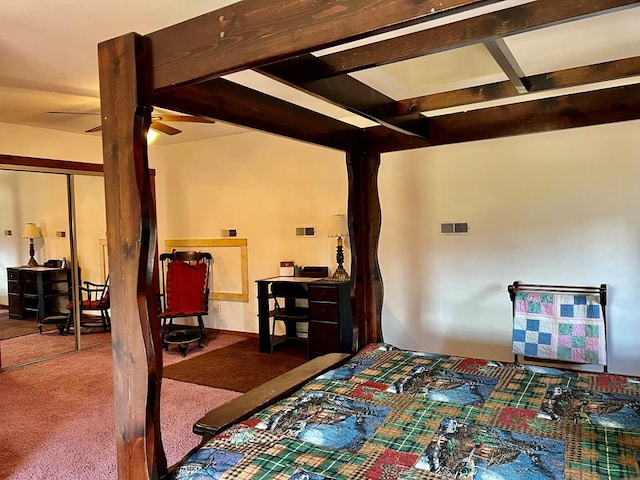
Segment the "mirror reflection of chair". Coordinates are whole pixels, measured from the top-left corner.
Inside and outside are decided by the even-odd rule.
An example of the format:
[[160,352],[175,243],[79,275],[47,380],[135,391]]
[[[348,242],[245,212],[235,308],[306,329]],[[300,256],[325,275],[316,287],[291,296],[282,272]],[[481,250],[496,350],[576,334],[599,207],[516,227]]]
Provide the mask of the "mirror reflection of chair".
[[[297,335],[298,324],[309,324],[310,318],[308,303],[308,291],[304,284],[300,283],[283,281],[276,281],[271,284],[271,296],[273,299],[274,308],[269,313],[272,320],[272,329],[270,339],[270,348],[272,354],[276,344],[285,339],[298,339],[303,338]],[[285,327],[285,335],[276,337],[275,332],[277,321],[283,322]],[[307,354],[309,353],[308,341],[307,343]],[[305,303],[305,306],[301,306],[300,303]]]
[[[84,281],[79,288],[80,302],[80,327],[102,327],[105,331],[109,331],[111,327],[109,311],[110,307],[109,286],[109,276],[107,276],[104,283],[100,284],[88,281]],[[74,326],[74,319],[73,310],[77,302],[73,300],[66,305],[69,312],[65,332],[70,333]],[[98,312],[100,316],[94,315],[84,315],[91,312]]]
[[[162,267],[162,287],[160,311],[159,317],[162,321],[161,331],[163,345],[166,350],[171,342],[179,345],[184,356],[189,342],[197,340],[200,347],[206,344],[206,331],[203,320],[203,315],[208,315],[209,298],[209,281],[211,265],[213,261],[212,255],[207,252],[183,251],[161,254],[160,259]],[[197,317],[198,328],[194,330],[181,325],[179,328],[174,328],[173,318]]]

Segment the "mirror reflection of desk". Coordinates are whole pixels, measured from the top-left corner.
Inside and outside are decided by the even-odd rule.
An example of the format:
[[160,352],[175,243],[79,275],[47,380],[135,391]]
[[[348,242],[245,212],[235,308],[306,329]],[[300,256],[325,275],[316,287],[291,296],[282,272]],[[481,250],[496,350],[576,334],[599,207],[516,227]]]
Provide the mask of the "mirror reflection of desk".
[[[293,282],[302,283],[308,291],[310,317],[308,333],[309,351],[311,357],[333,352],[352,353],[353,326],[350,297],[350,283],[327,280],[322,278],[306,277],[273,277],[256,281],[258,293],[258,312],[260,352],[270,353],[270,322],[271,298],[270,287],[273,282]],[[288,336],[294,332],[286,332]]]
[[70,283],[70,270],[62,268],[39,267],[28,267],[7,267],[9,302],[9,317],[13,319],[22,319],[29,316],[29,312],[35,315],[37,321],[58,312],[58,299],[63,297],[62,301],[65,305],[69,301]]

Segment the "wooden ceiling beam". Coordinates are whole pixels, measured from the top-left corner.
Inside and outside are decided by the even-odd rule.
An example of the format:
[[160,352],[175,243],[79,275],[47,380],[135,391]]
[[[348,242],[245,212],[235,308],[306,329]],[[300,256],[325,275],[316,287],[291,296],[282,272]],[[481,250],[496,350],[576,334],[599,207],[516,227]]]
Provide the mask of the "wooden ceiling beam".
[[369,150],[383,152],[512,136],[640,119],[640,85],[636,84],[549,98],[440,116],[430,118],[430,137],[425,140],[414,138],[410,141],[394,132],[378,127],[367,129],[365,133]]
[[332,77],[422,56],[480,43],[488,40],[531,31],[546,27],[639,6],[640,2],[627,0],[595,0],[582,2],[549,0],[537,0],[537,1],[417,32],[319,57],[322,62],[310,64],[297,73],[296,81],[302,81]]
[[327,79],[304,81],[295,82],[295,73],[301,64],[308,65],[320,61],[315,57],[309,54],[289,61],[269,65],[256,69],[256,71],[324,100],[358,115],[362,116],[401,133],[425,137],[428,132],[427,122],[426,118],[418,114],[409,113],[401,117],[397,116],[397,104],[395,100],[383,94],[347,74]]
[[361,145],[361,129],[337,120],[223,79],[215,79],[154,95],[151,100],[153,105],[194,115],[200,115],[241,126],[345,151],[357,150]]
[[190,82],[208,79],[307,53],[320,49],[448,15],[476,7],[498,2],[499,0],[400,0],[392,2],[385,0],[351,0],[347,2],[335,0],[314,1],[284,0],[277,2],[265,2],[261,0],[245,0],[146,35],[151,45],[152,88],[155,93]]
[[507,76],[516,89],[519,94],[524,94],[528,92],[529,88],[527,84],[526,76],[504,40],[501,38],[483,41],[483,43],[493,58]]
[[[640,75],[640,57],[632,57],[625,59],[612,61],[591,65],[561,70],[527,77],[527,82],[530,93],[547,91],[626,78]],[[500,82],[401,100],[397,102],[398,115],[412,114],[465,105],[512,97],[519,95],[511,81]]]
[[[418,109],[403,109],[399,103],[345,73],[327,75],[326,58],[346,57],[355,60],[370,47],[366,46],[319,58],[309,54],[257,68],[257,71],[378,123],[400,133],[418,136],[425,139],[428,135],[428,120],[418,114]],[[572,5],[567,9],[559,9],[556,1],[541,0],[535,8],[529,4],[486,15],[401,37],[403,44],[409,42],[415,52],[416,44],[423,54],[427,49],[432,53],[442,47],[443,42],[450,47],[463,40],[464,35],[475,35],[472,41],[483,42],[491,54],[515,87],[517,93],[527,93],[530,87],[529,82],[504,40],[498,37],[484,38],[494,35],[496,29],[502,34],[506,27],[517,31],[526,31],[533,28],[596,14],[606,10],[628,7],[632,2],[620,0],[609,0],[590,2],[588,7],[581,5]],[[396,39],[375,43],[373,50],[376,54],[389,55],[407,55],[402,51],[397,51]],[[495,89],[495,93],[502,96],[511,96],[512,88],[502,86]]]

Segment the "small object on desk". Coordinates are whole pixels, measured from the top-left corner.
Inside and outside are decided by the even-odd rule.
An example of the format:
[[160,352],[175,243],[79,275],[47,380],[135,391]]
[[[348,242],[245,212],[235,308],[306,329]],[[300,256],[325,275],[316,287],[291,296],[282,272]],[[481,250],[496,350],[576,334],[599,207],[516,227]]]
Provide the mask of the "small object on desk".
[[324,278],[328,277],[329,273],[329,268],[325,266],[306,266],[301,268],[300,273],[300,277],[307,277]]
[[281,261],[280,264],[280,274],[278,275],[285,277],[293,277],[295,274],[295,265],[293,261]]

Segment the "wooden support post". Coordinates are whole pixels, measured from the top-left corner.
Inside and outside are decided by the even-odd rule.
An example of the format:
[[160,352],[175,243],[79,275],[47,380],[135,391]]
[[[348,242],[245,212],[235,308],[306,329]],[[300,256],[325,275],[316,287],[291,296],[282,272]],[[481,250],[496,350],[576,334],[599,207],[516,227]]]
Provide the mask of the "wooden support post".
[[154,294],[157,290],[157,269],[155,263],[156,233],[156,216],[147,158],[146,133],[150,124],[150,109],[146,103],[147,82],[142,65],[148,50],[142,36],[130,34],[98,44],[106,206],[108,232],[109,267],[111,276],[112,334],[118,479],[156,480],[167,472],[167,466],[160,433],[159,405],[162,374],[162,355],[156,301]]
[[354,317],[357,333],[354,337],[356,350],[369,343],[382,341],[381,319],[383,298],[383,284],[377,256],[381,224],[381,211],[378,192],[377,180],[381,154],[368,152],[360,153],[347,153],[347,164],[349,187],[349,224],[352,255],[351,275],[352,279],[352,300]]

